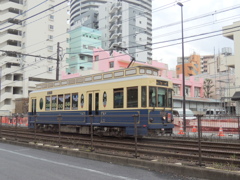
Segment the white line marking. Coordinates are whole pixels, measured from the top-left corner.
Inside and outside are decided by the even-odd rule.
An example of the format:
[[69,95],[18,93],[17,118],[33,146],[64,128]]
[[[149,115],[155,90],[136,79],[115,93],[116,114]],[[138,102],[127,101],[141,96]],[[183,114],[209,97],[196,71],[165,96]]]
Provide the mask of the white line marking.
[[15,152],[26,151],[31,149],[18,149],[20,150],[16,150]]
[[12,151],[0,148],[0,152],[1,151],[14,154],[21,156],[22,156],[33,159],[42,161],[58,165],[65,166],[72,168],[73,168],[77,169],[91,172],[99,174],[106,176],[107,176],[120,179],[129,180],[137,180],[135,179],[134,179],[122,176],[114,175],[112,174],[99,171],[87,168],[76,166],[64,163],[62,163],[54,161],[49,160],[42,158],[35,157],[33,156],[27,155]]

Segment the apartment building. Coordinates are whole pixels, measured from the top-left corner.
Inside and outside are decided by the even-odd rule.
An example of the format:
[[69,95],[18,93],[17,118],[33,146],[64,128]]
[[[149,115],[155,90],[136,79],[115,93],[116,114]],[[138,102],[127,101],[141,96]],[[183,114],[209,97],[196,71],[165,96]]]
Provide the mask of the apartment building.
[[[14,0],[0,0],[0,71],[0,88],[1,92],[0,97],[0,110],[8,110],[14,113],[15,111],[15,100],[21,98],[27,98],[29,93],[36,88],[36,84],[47,81],[56,80],[56,62],[57,42],[61,42],[61,55],[65,49],[66,51],[67,45],[66,40],[68,36],[67,29],[68,26],[67,21],[70,17],[67,13],[69,6],[66,2],[58,5],[56,4],[60,3],[54,0],[45,1],[37,0],[32,1]],[[20,53],[20,54],[8,52],[12,51]],[[47,59],[42,57],[49,57]]]
[[[186,60],[188,60],[187,64],[185,60],[183,61],[185,61],[184,66],[184,72],[185,76],[193,76],[201,73],[201,60],[200,55],[192,54],[194,55],[192,55]],[[182,64],[178,64],[176,67],[176,71],[177,75],[182,74],[183,74],[182,68]]]
[[151,7],[152,5],[151,0],[102,0],[83,0],[79,1],[73,0],[71,2],[71,17],[70,21],[72,26],[76,23],[80,23],[84,26],[97,29],[102,32],[102,45],[103,49],[107,50],[112,49],[119,51],[122,49],[113,48],[119,46],[127,49],[129,54],[134,57],[138,61],[143,62],[147,62],[151,63],[152,57],[152,49],[151,45],[152,41],[152,22]]
[[67,49],[67,53],[69,53],[69,57],[66,61],[69,67],[66,69],[66,73],[69,74],[73,74],[81,72],[84,70],[87,70],[92,69],[93,55],[93,49],[96,48],[100,48],[101,46],[101,32],[95,29],[90,28],[82,26],[78,26],[76,23],[75,25],[71,27],[70,34],[69,44],[69,48]]

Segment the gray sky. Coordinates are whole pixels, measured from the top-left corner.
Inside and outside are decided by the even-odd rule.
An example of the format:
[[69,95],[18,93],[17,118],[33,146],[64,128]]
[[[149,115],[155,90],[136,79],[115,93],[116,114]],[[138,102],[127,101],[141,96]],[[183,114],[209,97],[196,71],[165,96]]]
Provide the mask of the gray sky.
[[[203,36],[196,36],[197,35],[204,33],[221,30],[223,26],[233,25],[233,22],[240,21],[240,0],[179,0],[183,5],[183,20],[192,19],[187,22],[184,22],[184,37],[194,36],[196,37],[186,38],[185,41],[223,33],[221,31]],[[175,4],[179,1],[169,0],[152,0],[153,12],[153,44],[153,59],[168,64],[170,69],[175,69],[177,58],[178,57],[182,56],[181,35],[181,7]],[[218,36],[185,43],[184,46],[184,55],[188,56],[195,52],[200,55],[208,55],[221,52],[223,47],[231,47],[234,54],[233,41],[228,39],[221,35]],[[179,38],[181,40],[174,41],[170,41]],[[176,43],[181,43],[173,46]],[[168,46],[170,47],[163,47]]]

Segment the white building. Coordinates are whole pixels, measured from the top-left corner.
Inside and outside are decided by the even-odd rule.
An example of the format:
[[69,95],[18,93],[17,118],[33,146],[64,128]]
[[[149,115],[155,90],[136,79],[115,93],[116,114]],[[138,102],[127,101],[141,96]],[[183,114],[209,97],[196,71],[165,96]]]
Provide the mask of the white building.
[[[106,50],[112,49],[114,45],[115,46],[119,46],[128,49],[128,53],[135,57],[136,60],[142,62],[147,62],[151,63],[152,57],[152,12],[151,8],[152,5],[151,0],[80,0],[82,1],[75,0],[71,0],[71,26],[81,21],[82,25],[87,27],[99,29],[102,33],[102,41],[103,39],[102,47]],[[91,13],[89,10],[96,11]],[[97,15],[97,19],[93,17]]]
[[[0,87],[1,92],[0,101],[0,110],[9,110],[14,113],[15,111],[15,99],[20,98],[27,98],[30,91],[34,90],[37,84],[41,82],[56,80],[56,60],[48,60],[44,58],[34,57],[32,56],[51,57],[56,59],[57,46],[57,42],[61,42],[60,46],[66,51],[67,45],[66,40],[68,36],[67,29],[68,26],[67,21],[69,17],[67,13],[69,6],[66,2],[60,5],[56,5],[61,2],[51,0],[44,2],[41,0],[28,1],[18,0],[0,0],[0,69],[1,67],[0,76]],[[8,51],[12,51],[24,54],[27,54],[25,56],[20,54],[5,52]]]

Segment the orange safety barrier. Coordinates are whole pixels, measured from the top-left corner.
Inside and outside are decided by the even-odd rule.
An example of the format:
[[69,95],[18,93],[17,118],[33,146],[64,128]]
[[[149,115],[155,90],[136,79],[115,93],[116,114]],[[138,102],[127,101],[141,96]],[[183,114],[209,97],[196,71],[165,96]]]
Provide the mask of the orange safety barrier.
[[194,124],[191,132],[197,132],[197,129],[195,125]]
[[182,128],[182,123],[180,123],[180,127],[178,135],[179,134],[184,135],[183,126]]
[[219,131],[218,137],[219,136],[225,136],[223,132],[222,126],[220,126]]

